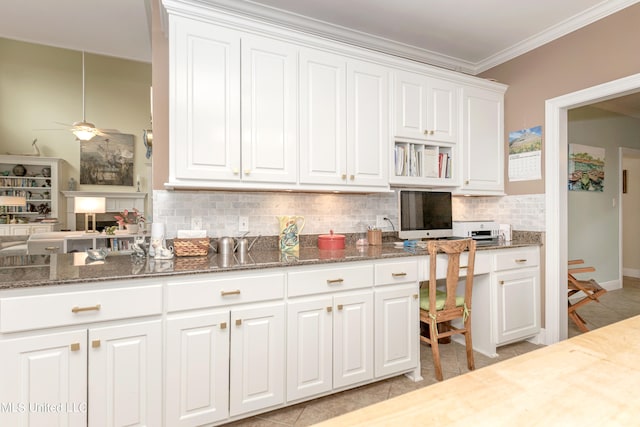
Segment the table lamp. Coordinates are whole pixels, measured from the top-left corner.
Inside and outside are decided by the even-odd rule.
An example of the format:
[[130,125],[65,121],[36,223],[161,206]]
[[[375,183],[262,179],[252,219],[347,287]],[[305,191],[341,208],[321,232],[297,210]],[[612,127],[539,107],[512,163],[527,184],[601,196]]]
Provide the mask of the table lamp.
[[[105,213],[106,199],[105,197],[75,197],[74,212],[77,213],[85,213],[85,232],[90,233],[96,232],[96,220],[95,213]],[[89,219],[92,218],[92,229],[89,228]]]
[[[23,196],[0,196],[0,206],[13,207],[26,207],[26,198]],[[11,220],[11,212],[7,210],[7,223],[15,223],[15,214],[13,220]],[[13,214],[17,213],[15,210]]]

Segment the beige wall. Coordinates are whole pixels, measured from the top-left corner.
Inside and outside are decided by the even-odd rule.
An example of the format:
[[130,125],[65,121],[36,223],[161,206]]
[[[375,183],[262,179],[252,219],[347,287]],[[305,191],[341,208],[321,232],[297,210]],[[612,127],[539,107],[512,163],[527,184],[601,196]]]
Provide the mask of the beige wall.
[[[78,182],[80,161],[80,144],[64,125],[82,120],[82,52],[0,38],[0,153],[30,153],[32,140],[37,137],[42,156],[62,158],[67,162],[61,174],[64,190],[68,180],[72,175]],[[151,64],[98,55],[86,54],[86,119],[98,127],[114,129],[135,136],[134,175],[140,174],[144,182],[146,163],[151,162],[144,157],[146,151],[142,140],[142,130],[149,127],[150,114],[149,99],[149,88],[151,81]],[[77,190],[99,191],[107,189],[111,191],[132,191],[133,187],[82,185]],[[142,182],[143,192],[148,183]]]
[[[636,4],[601,20],[483,73],[481,77],[493,78],[510,86],[505,97],[505,136],[507,145],[509,132],[542,124],[544,129],[545,100],[549,99],[640,72],[640,55],[638,49],[638,40],[640,40],[640,4]],[[537,194],[545,192],[544,180],[509,183],[505,176],[505,189],[508,194]],[[543,166],[545,153],[543,140]]]
[[160,22],[160,0],[153,0],[152,6],[153,10],[152,23],[152,58],[153,114],[154,118],[153,127],[153,135],[154,139],[153,146],[153,189],[164,189],[163,184],[168,181],[169,165],[168,157],[169,149],[169,58],[168,40],[162,30]]

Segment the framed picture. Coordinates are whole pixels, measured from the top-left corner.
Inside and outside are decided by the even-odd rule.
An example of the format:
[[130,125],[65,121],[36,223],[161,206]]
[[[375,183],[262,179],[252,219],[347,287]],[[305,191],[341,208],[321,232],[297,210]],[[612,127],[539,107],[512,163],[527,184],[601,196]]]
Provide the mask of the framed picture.
[[80,184],[134,186],[134,135],[128,134],[114,133],[101,136],[96,136],[89,141],[81,141],[80,170]]
[[569,144],[568,187],[569,191],[589,191],[602,192],[604,189],[604,183],[605,149],[600,147],[595,147],[576,144]]

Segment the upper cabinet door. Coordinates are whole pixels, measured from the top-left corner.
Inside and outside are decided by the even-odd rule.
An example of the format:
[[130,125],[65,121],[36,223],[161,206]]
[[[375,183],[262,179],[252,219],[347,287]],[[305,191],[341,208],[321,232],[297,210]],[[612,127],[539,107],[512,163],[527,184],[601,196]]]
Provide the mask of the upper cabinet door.
[[181,180],[240,180],[240,34],[234,31],[178,16],[170,15],[170,134],[170,181]]
[[251,181],[286,183],[295,183],[297,179],[297,127],[298,47],[270,39],[246,36],[242,40],[242,181]]
[[326,52],[302,49],[300,55],[300,182],[304,184],[345,184],[347,176],[346,145],[346,58]]
[[462,170],[463,176],[462,191],[476,192],[480,194],[502,194],[504,190],[504,160],[503,102],[504,94],[480,88],[465,87],[463,93],[463,118],[464,122],[463,149],[463,161]]
[[396,103],[395,137],[442,142],[457,142],[458,108],[459,86],[455,83],[418,74],[400,71],[396,71],[395,87]]
[[387,68],[370,63],[352,60],[347,64],[347,72],[347,183],[351,185],[388,187],[388,156],[391,138],[389,130],[389,72]]

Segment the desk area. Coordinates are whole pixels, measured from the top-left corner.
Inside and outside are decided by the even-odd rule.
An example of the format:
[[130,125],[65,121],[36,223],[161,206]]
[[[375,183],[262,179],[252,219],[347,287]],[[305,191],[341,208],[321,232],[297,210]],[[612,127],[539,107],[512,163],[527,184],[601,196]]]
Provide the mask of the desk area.
[[640,315],[598,329],[570,339],[460,376],[320,423],[316,427],[361,426],[436,425],[459,426],[479,425],[486,426],[508,426],[572,425],[591,426],[613,425],[620,426],[636,425],[640,416],[640,400],[637,389],[640,379]]

